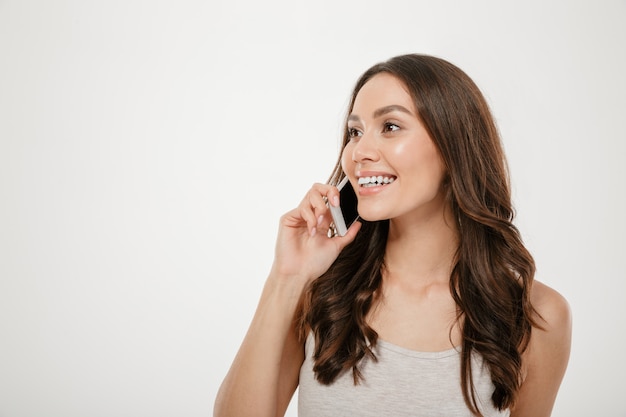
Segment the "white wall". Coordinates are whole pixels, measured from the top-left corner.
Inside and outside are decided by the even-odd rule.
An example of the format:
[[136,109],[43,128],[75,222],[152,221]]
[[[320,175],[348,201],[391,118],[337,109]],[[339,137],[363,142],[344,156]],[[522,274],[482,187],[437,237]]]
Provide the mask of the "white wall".
[[571,361],[553,416],[626,416],[623,398],[626,275],[624,271],[625,202],[626,8],[625,0],[504,2],[498,1],[269,1],[30,1],[0,0],[0,417],[43,416],[207,416],[218,387],[247,328],[271,261],[278,217],[297,203],[313,181],[325,181],[335,161],[344,109],[354,80],[371,64],[400,53],[424,52],[450,59],[471,75],[487,95],[502,131],[511,166],[519,226],[538,263],[538,278],[562,292],[572,305],[576,323]]

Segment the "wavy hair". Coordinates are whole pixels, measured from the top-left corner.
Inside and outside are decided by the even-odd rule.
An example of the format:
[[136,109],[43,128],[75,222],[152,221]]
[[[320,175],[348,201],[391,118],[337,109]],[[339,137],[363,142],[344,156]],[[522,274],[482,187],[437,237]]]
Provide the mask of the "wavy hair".
[[[488,367],[495,389],[491,399],[495,407],[501,410],[512,407],[515,403],[522,379],[522,354],[528,343],[532,327],[536,326],[529,294],[535,271],[534,260],[524,245],[517,229],[512,223],[514,215],[511,199],[508,172],[499,134],[487,103],[477,86],[461,69],[446,61],[432,56],[412,54],[399,56],[375,65],[364,73],[357,82],[352,94],[347,114],[351,113],[357,93],[376,73],[389,73],[403,82],[412,96],[419,117],[439,151],[447,170],[447,176],[444,181],[448,202],[458,222],[459,242],[450,279],[450,291],[457,305],[457,321],[462,320],[461,371],[461,387],[467,407],[476,415],[481,415],[474,392],[471,362],[472,352],[478,353]],[[366,316],[376,299],[381,283],[389,220],[371,222],[363,221],[362,229],[324,274],[310,283],[303,295],[299,325],[301,339],[311,331],[315,337],[314,370],[317,380],[324,384],[330,384],[343,372],[352,370],[355,385],[363,378],[358,366],[364,357],[376,358],[371,348],[376,345],[378,334],[366,323]],[[340,156],[329,182],[336,185],[343,177]],[[350,140],[346,128],[343,134],[342,150]]]

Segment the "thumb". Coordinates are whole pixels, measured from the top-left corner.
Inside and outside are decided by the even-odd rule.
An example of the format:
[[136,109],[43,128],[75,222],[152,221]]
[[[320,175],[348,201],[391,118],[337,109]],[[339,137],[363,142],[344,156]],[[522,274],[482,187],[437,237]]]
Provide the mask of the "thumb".
[[355,221],[349,228],[344,236],[337,236],[333,238],[336,243],[340,252],[343,248],[352,242],[361,228],[363,224],[359,221]]

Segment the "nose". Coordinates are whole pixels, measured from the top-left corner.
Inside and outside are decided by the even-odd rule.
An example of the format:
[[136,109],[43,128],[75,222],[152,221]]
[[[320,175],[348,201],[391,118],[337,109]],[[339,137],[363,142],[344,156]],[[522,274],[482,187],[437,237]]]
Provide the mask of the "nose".
[[373,161],[377,161],[379,157],[378,150],[375,143],[375,139],[372,134],[364,133],[355,144],[352,151],[352,158],[353,162]]

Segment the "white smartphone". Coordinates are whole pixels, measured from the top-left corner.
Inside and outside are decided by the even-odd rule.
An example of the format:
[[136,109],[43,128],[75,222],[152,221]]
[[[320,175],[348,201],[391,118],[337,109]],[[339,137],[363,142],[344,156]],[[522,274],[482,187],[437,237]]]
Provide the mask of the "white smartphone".
[[333,220],[337,234],[343,237],[352,223],[358,219],[358,213],[357,208],[358,200],[355,192],[347,176],[337,186],[340,192],[340,206],[336,207],[329,204]]

